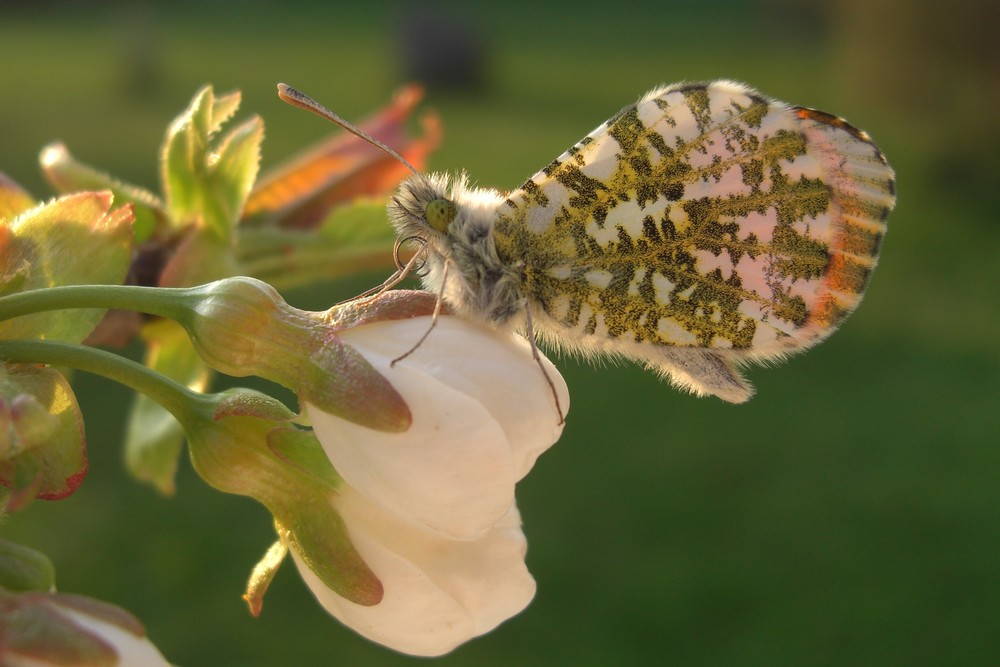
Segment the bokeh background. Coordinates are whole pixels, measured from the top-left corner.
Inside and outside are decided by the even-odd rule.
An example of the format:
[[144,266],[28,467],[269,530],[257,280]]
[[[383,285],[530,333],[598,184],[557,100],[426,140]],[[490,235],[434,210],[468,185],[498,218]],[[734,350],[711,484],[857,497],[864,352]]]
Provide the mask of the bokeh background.
[[[777,98],[838,113],[871,133],[897,170],[899,201],[866,302],[830,341],[785,365],[749,373],[760,393],[743,407],[682,395],[637,369],[561,361],[573,398],[565,436],[518,488],[538,594],[526,612],[440,661],[445,665],[648,664],[713,665],[988,665],[1000,663],[1000,264],[998,224],[1000,53],[995,44],[1000,12],[992,0],[943,3],[899,0],[542,3],[522,0],[476,6],[443,2],[57,2],[5,0],[0,8],[0,168],[41,197],[48,192],[38,174],[37,151],[47,142],[61,138],[78,158],[156,189],[156,152],[166,126],[203,82],[244,92],[243,114],[258,112],[266,120],[265,167],[328,132],[320,120],[278,102],[273,84],[286,80],[352,119],[381,105],[398,84],[419,76],[429,82],[426,104],[443,118],[446,142],[431,160],[434,170],[468,170],[481,184],[513,188],[613,113],[658,83],[727,77],[746,81]],[[79,377],[79,397],[87,417],[92,472],[78,494],[61,503],[37,503],[0,529],[55,559],[60,589],[111,600],[139,614],[166,655],[179,665],[397,665],[415,662],[362,640],[325,615],[288,565],[278,574],[259,620],[251,619],[240,597],[248,572],[274,537],[267,513],[248,499],[217,495],[182,465],[176,498],[164,499],[125,476],[119,446],[128,393],[99,379]],[[341,283],[291,297],[298,305],[318,307],[356,292],[359,285]]]

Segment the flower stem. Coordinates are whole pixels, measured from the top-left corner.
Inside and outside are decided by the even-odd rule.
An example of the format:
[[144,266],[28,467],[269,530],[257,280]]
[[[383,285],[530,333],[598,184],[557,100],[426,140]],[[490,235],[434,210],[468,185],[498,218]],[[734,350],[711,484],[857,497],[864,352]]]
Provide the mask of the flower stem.
[[148,396],[167,410],[188,430],[191,425],[211,414],[214,404],[209,396],[202,395],[136,362],[103,350],[82,345],[50,341],[18,340],[0,341],[0,362],[39,363],[69,367],[111,379]]
[[44,311],[81,308],[119,309],[136,311],[175,319],[182,318],[191,308],[190,299],[199,288],[167,288],[121,285],[67,285],[16,293],[0,298],[0,321]]

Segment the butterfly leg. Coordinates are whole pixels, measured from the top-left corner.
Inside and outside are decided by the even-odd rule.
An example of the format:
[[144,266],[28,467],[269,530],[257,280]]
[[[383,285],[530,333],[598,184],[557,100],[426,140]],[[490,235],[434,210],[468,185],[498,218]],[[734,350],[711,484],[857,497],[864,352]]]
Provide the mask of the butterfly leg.
[[565,419],[557,391],[551,378],[542,362],[541,356],[535,340],[530,304],[525,302],[525,333],[529,342],[533,358],[538,365],[551,391],[559,418],[558,424],[561,425],[565,423]]
[[658,352],[658,358],[651,359],[649,366],[670,380],[674,385],[700,395],[710,394],[732,403],[743,403],[753,395],[753,387],[742,378],[738,370],[732,363],[717,352],[709,350],[692,348],[661,348]]
[[366,300],[375,298],[394,287],[403,281],[423,259],[424,248],[420,248],[410,259],[405,265],[400,266],[397,260],[397,270],[391,275],[380,285],[369,289],[351,298],[338,303],[335,305],[341,305],[354,302],[362,302]]
[[[431,319],[430,325],[417,342],[407,351],[390,362],[390,367],[409,356],[420,347],[430,334],[435,327],[439,317],[443,301],[443,294],[447,279],[450,263],[449,261],[445,261],[442,272],[441,286],[438,293]],[[411,265],[408,262],[407,266]]]

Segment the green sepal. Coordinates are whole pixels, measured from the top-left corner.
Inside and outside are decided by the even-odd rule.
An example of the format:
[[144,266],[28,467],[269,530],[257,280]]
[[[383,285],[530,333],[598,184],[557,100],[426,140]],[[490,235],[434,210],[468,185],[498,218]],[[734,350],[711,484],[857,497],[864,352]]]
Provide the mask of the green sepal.
[[220,392],[221,397],[213,414],[214,419],[219,420],[233,416],[252,416],[275,422],[291,422],[298,416],[280,401],[266,394],[245,388],[239,388]]
[[[318,475],[301,467],[301,459],[292,464],[275,454],[274,446],[283,451],[298,449],[302,443],[285,446],[298,436],[286,433],[275,435],[272,445],[272,433],[294,428],[286,424],[257,416],[232,415],[216,419],[203,419],[186,424],[191,459],[195,469],[205,481],[220,491],[252,497],[265,506],[274,516],[279,536],[328,586],[347,599],[366,605],[376,604],[382,598],[382,585],[354,548],[342,519],[331,501],[335,491]],[[220,414],[220,405],[233,402],[233,392],[205,397],[212,404],[211,414]]]
[[[302,559],[304,563],[326,586],[345,599],[363,606],[372,606],[381,602],[384,592],[382,584],[355,549],[342,518],[325,498],[318,498],[311,504],[297,509],[294,513],[282,516],[275,512],[275,523],[283,540]],[[295,526],[291,531],[288,526]]]
[[268,433],[267,442],[269,448],[282,460],[314,478],[320,484],[335,490],[343,483],[315,435],[312,431],[289,426],[275,429]]
[[190,311],[191,317],[179,320],[189,333],[203,359],[214,369],[237,378],[255,374],[293,390],[300,400],[359,424],[382,431],[401,432],[409,428],[412,418],[407,404],[389,381],[371,366],[362,354],[340,340],[324,313],[303,311],[289,306],[274,289],[265,283],[246,277],[229,279],[191,289],[191,299],[198,304]]
[[[340,486],[341,481],[310,432],[292,433],[289,427],[268,434],[268,444],[272,451],[280,452],[281,459],[309,480],[310,493],[301,497],[297,503],[283,503],[279,506],[271,507],[279,537],[326,586],[342,597],[360,605],[369,606],[379,604],[384,594],[382,583],[359,554],[351,541],[346,525],[331,501],[336,492],[330,486]],[[316,457],[318,448],[323,461]]]

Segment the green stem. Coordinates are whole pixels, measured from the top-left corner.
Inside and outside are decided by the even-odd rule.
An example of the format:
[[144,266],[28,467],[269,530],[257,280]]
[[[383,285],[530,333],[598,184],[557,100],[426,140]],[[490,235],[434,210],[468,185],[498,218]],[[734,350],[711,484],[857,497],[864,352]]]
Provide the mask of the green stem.
[[117,285],[69,285],[19,292],[0,298],[0,321],[44,311],[81,308],[119,309],[136,311],[181,320],[192,308],[191,299],[202,288],[167,288]]
[[40,363],[69,367],[109,378],[146,395],[166,409],[184,426],[185,430],[214,410],[214,404],[210,397],[194,392],[141,364],[106,351],[86,346],[52,341],[10,340],[0,342],[0,362]]

